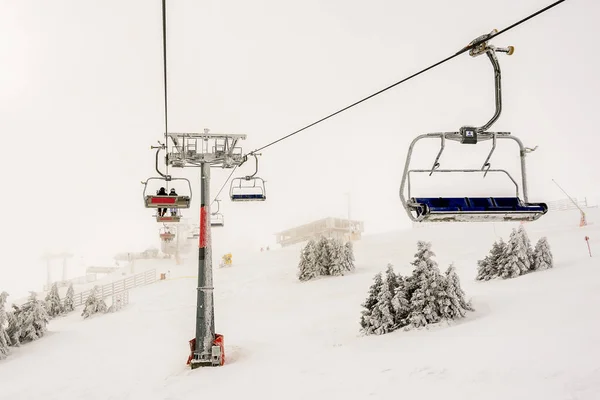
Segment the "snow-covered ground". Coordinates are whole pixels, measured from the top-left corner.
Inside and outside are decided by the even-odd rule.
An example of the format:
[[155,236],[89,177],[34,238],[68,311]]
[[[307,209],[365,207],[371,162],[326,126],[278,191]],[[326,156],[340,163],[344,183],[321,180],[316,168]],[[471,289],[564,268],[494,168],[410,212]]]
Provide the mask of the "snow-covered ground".
[[[89,399],[189,399],[208,398],[233,399],[380,399],[400,398],[421,399],[600,400],[600,262],[588,255],[584,237],[588,234],[593,251],[600,252],[600,213],[595,208],[587,214],[592,225],[579,229],[577,211],[552,213],[539,221],[525,225],[533,245],[541,235],[548,237],[555,260],[555,268],[507,280],[475,282],[476,260],[486,255],[493,241],[501,235],[506,241],[513,224],[457,224],[428,227],[367,237],[355,244],[357,271],[344,277],[326,277],[303,283],[295,279],[300,246],[243,256],[233,254],[234,267],[214,270],[217,332],[225,335],[226,363],[223,367],[191,370],[185,365],[194,331],[196,304],[195,257],[189,257],[185,265],[177,267],[167,259],[156,268],[171,271],[171,279],[130,291],[130,304],[122,311],[81,320],[81,310],[51,321],[47,337],[13,350],[9,358],[0,362],[0,399]],[[396,272],[408,275],[418,239],[431,240],[441,269],[454,262],[468,296],[477,310],[462,321],[409,332],[398,331],[382,336],[361,337],[359,333],[360,308],[375,273],[385,270],[387,262],[393,262]]]

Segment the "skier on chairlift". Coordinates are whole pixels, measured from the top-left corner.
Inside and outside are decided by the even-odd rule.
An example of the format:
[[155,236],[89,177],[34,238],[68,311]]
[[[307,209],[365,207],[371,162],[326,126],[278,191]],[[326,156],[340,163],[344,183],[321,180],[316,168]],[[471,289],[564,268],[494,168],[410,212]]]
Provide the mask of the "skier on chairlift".
[[[163,187],[162,187],[157,191],[157,195],[160,196],[166,196],[168,195],[165,188]],[[167,208],[158,208],[157,211],[157,215],[162,217],[163,216],[164,216],[167,210]]]
[[[169,194],[167,195],[172,196],[178,196],[174,188],[171,188]],[[171,208],[170,210],[171,216],[176,216],[177,213],[177,209],[175,208]],[[165,211],[166,213],[166,208]]]

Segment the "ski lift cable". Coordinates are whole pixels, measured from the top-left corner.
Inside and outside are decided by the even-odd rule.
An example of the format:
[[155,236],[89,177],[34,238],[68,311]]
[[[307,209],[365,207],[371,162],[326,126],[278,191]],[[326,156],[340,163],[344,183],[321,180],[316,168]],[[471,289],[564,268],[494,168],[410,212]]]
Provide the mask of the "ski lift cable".
[[[567,0],[559,0],[508,26],[489,37],[474,41],[457,52],[413,74],[382,89],[343,108],[295,131],[246,154],[247,157],[256,153],[295,135],[339,114],[368,100],[407,81],[441,65],[476,47],[482,43],[490,40],[518,26],[543,13],[566,1]],[[214,199],[217,198],[229,181],[234,172],[237,167],[237,164],[232,172],[228,177]],[[211,201],[212,206],[215,200]]]
[[458,56],[476,47],[482,43],[490,40],[520,25],[537,16],[566,1],[567,0],[559,0],[551,4],[499,31],[490,37],[472,42],[468,45],[454,54],[447,57],[409,76],[386,87],[370,95],[343,108],[293,132],[263,146],[250,152],[246,155],[251,155],[269,147],[299,133],[341,113],[370,99],[409,80],[418,76],[457,57]]
[[[164,112],[165,134],[165,150],[168,155],[168,97],[167,74],[167,41],[166,34],[167,36],[166,27],[166,0],[162,0],[162,23],[163,55],[163,74],[164,96]],[[165,163],[166,170],[165,172],[168,177],[169,171],[169,167],[168,163]],[[166,183],[166,189],[169,190],[169,180]]]
[[212,205],[216,200],[231,178],[238,166],[239,165],[235,165],[232,171],[223,184],[220,189],[217,193],[214,198],[210,204],[212,207]]

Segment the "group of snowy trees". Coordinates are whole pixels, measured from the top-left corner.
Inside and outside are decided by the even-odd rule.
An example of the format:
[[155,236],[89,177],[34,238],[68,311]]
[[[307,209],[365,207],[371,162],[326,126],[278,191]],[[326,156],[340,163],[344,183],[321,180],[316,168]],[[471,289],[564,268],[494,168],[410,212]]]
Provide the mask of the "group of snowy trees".
[[516,277],[534,271],[547,269],[553,267],[553,258],[547,238],[543,237],[539,239],[534,249],[522,224],[518,230],[513,228],[508,242],[504,242],[502,238],[498,241],[494,243],[490,252],[484,259],[478,261],[477,280],[488,280],[499,277],[504,279]]
[[378,273],[374,278],[374,282],[370,287],[366,301],[362,304],[363,308],[360,321],[361,331],[365,334],[385,334],[400,328],[421,327],[444,320],[452,320],[464,317],[467,311],[474,311],[472,305],[465,298],[465,294],[460,285],[460,280],[452,263],[442,275],[435,260],[431,259],[436,255],[431,250],[431,243],[418,240],[416,258],[410,263],[415,267],[411,276],[405,277],[394,272],[392,264],[388,264],[384,277],[382,273]]
[[319,276],[337,276],[344,275],[344,273],[355,269],[353,247],[352,242],[348,241],[345,245],[340,239],[322,237],[317,241],[311,239],[301,250],[300,261],[298,265],[298,279],[302,281],[307,281],[315,278]]
[[[58,286],[56,282],[51,288],[44,301],[37,299],[37,294],[32,292],[25,303],[20,306],[13,304],[11,311],[6,312],[8,293],[4,292],[0,293],[0,360],[6,358],[9,352],[9,347],[17,347],[24,343],[36,340],[44,336],[48,323],[52,319],[70,312],[74,311],[74,291],[72,283],[68,288],[65,298],[61,300],[58,290]],[[96,288],[94,288],[92,299],[88,298],[89,308],[87,303],[83,314],[84,318],[98,311],[102,311],[102,306],[95,306],[99,302],[95,297]]]
[[48,305],[45,301],[38,300],[35,292],[31,292],[27,301],[21,306],[13,305],[13,311],[6,312],[5,307],[8,296],[7,292],[0,293],[0,360],[7,357],[11,346],[17,347],[24,343],[36,340],[42,337],[47,329],[47,325],[51,317],[48,312]]

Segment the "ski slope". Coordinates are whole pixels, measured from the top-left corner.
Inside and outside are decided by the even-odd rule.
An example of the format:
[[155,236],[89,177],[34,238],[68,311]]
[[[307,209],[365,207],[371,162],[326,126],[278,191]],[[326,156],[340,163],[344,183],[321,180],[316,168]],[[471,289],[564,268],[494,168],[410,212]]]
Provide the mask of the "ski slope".
[[[366,237],[355,244],[357,271],[344,277],[326,277],[302,284],[295,277],[300,246],[260,253],[233,255],[234,267],[214,270],[217,332],[225,335],[226,363],[223,367],[191,370],[185,364],[189,351],[188,341],[194,336],[196,297],[196,267],[194,257],[189,257],[186,265],[175,267],[173,261],[153,262],[158,272],[172,271],[170,279],[130,291],[130,304],[124,310],[83,320],[79,311],[51,321],[47,337],[13,350],[9,359],[0,362],[0,400],[50,399],[150,399],[179,400],[205,398],[234,399],[427,399],[596,400],[600,398],[600,317],[600,262],[588,255],[584,235],[591,236],[590,245],[600,251],[600,214],[596,208],[588,213],[589,227],[579,228],[577,211],[558,212],[525,226],[533,245],[542,234],[548,237],[555,259],[555,268],[508,280],[475,282],[476,260],[485,256],[498,234],[507,240],[512,224],[460,224],[433,226]],[[397,273],[408,274],[418,239],[431,240],[441,270],[454,261],[462,284],[477,311],[464,320],[413,331],[397,331],[387,335],[363,337],[358,333],[360,310],[374,275],[392,262]]]

